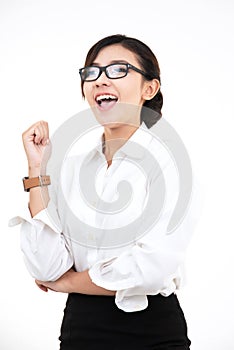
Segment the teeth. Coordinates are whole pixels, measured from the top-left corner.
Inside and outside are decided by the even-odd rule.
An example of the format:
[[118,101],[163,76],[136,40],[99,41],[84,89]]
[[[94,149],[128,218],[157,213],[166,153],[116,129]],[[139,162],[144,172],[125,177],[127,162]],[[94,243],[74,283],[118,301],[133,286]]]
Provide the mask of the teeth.
[[105,94],[103,95],[99,95],[96,99],[97,103],[98,102],[102,100],[107,99],[117,100],[117,97],[113,96],[114,95]]

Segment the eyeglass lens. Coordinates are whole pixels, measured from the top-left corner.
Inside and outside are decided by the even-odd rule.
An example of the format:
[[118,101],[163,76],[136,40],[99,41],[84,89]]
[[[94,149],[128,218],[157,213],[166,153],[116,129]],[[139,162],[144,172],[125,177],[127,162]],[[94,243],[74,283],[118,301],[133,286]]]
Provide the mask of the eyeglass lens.
[[80,73],[81,75],[81,79],[84,81],[92,81],[97,80],[104,70],[108,78],[112,79],[116,79],[121,78],[127,75],[128,71],[128,67],[127,64],[112,64],[105,67],[91,66],[83,68]]

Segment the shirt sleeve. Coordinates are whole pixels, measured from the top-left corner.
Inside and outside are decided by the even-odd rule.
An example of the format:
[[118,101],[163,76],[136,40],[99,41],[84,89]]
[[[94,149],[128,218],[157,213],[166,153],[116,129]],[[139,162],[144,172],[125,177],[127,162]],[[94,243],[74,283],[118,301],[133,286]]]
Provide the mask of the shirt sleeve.
[[113,257],[104,261],[100,261],[94,264],[89,271],[89,275],[94,283],[103,288],[116,291],[115,303],[121,309],[127,312],[137,311],[145,309],[148,305],[147,295],[155,295],[160,293],[166,297],[180,287],[181,279],[183,276],[183,266],[186,250],[197,222],[200,216],[201,202],[201,194],[196,183],[193,187],[192,199],[184,219],[172,234],[166,232],[167,228],[174,206],[174,201],[156,225],[144,236],[136,242],[136,244],[118,256]]
[[[54,202],[51,199],[48,204],[48,208],[41,211],[32,218],[26,202],[22,214],[13,218],[9,221],[9,226],[21,225],[20,232],[20,244],[25,264],[31,276],[36,279],[44,281],[55,281],[73,266],[74,263],[72,253],[67,242],[65,237],[62,233],[60,221]],[[50,215],[47,214],[53,212],[53,221]]]

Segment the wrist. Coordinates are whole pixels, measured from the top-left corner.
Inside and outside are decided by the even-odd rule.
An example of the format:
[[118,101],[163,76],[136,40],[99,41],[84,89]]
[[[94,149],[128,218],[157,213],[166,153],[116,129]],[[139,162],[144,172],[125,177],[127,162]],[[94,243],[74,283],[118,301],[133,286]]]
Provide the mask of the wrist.
[[23,181],[24,190],[29,193],[30,189],[34,188],[47,186],[51,184],[50,177],[49,175],[38,175],[40,176],[29,177],[25,177],[22,179]]
[[79,286],[79,272],[77,272],[72,269],[71,270],[67,272],[67,273],[70,278],[68,278],[67,283],[68,283],[67,287],[69,291],[69,293],[78,293],[79,291],[78,284]]
[[41,175],[45,175],[45,172],[43,172],[41,167],[39,166],[29,166],[28,169],[28,175],[31,179],[31,177],[36,177]]

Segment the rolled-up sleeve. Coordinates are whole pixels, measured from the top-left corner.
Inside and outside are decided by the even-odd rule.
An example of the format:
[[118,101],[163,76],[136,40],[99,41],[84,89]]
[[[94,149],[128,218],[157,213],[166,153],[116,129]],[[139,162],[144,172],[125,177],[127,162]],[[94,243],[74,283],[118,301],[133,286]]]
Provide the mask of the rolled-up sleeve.
[[12,218],[9,223],[9,227],[17,224],[21,224],[20,233],[20,244],[26,266],[32,277],[44,281],[53,281],[57,279],[73,266],[73,257],[65,238],[61,231],[58,215],[56,217],[56,209],[52,201],[49,202],[50,210],[54,211],[53,222],[48,215],[48,209],[41,210],[35,217],[31,218],[29,211],[24,215]]
[[95,284],[107,289],[116,291],[116,305],[121,309],[125,311],[137,311],[145,309],[148,304],[147,299],[147,295],[154,295],[161,293],[166,296],[175,290],[175,282],[173,281],[178,275],[178,271],[179,267],[182,262],[182,254],[175,251],[171,252],[158,249],[152,249],[152,247],[137,244],[126,252],[115,258],[109,260],[96,263],[89,271],[90,277]]

